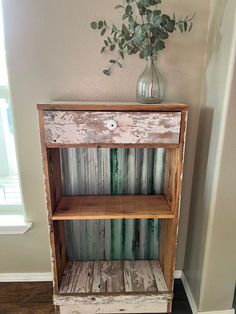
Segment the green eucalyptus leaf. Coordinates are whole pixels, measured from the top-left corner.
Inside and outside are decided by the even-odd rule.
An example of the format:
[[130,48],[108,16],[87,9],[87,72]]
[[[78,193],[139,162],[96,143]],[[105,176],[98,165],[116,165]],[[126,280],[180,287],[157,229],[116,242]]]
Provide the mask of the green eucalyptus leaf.
[[166,32],[162,30],[160,30],[158,36],[158,38],[162,40],[166,40],[169,36],[170,35]]
[[102,28],[101,35],[102,36],[105,34],[106,30],[106,28],[104,28],[103,30]]
[[181,33],[183,33],[184,30],[183,23],[179,23],[178,26]]
[[114,23],[112,26],[112,30],[113,32],[117,32],[118,30],[116,26],[115,25]]
[[123,35],[128,34],[129,34],[129,31],[125,24],[122,24],[122,34],[125,34]]
[[111,74],[111,70],[103,70],[103,72],[105,75],[110,76]]
[[155,42],[156,40],[156,39],[155,35],[154,37],[153,35],[150,39],[151,43],[152,46]]
[[154,45],[154,49],[156,52],[160,50],[163,50],[165,47],[165,43],[161,40],[156,40],[155,44]]
[[125,10],[126,15],[130,16],[129,15],[132,13],[133,9],[132,11],[132,6],[131,5],[127,5],[126,9]]
[[111,63],[114,64],[116,63],[116,60],[112,59],[108,61]]
[[120,62],[116,62],[119,67],[122,68],[123,67],[121,63]]
[[104,40],[104,43],[107,48],[108,45],[108,41],[106,40]]
[[167,31],[172,33],[175,29],[175,21],[173,20],[168,20],[165,26],[165,27]]
[[149,0],[139,0],[139,4],[140,3],[144,6],[149,6]]
[[93,30],[97,29],[97,22],[93,21],[95,22],[93,22],[90,24],[92,29],[95,29]]
[[155,5],[155,1],[153,0],[149,0],[149,5],[151,6]]
[[105,51],[106,47],[104,45],[101,50],[101,54],[102,53]]
[[189,33],[191,31],[193,26],[193,22],[191,20],[189,30],[188,29]]
[[184,25],[184,30],[186,33],[188,26],[188,24],[185,20]]
[[125,44],[125,38],[122,38],[120,42],[122,46]]
[[115,45],[113,43],[110,47],[110,51],[113,51],[115,49]]
[[122,59],[124,59],[124,54],[123,50],[119,50],[119,53]]
[[122,5],[117,5],[116,4],[115,9],[124,8],[124,6]]
[[99,21],[98,24],[98,29],[101,29],[102,28],[104,24],[103,21]]
[[110,37],[107,37],[107,41],[108,39],[109,43],[112,43],[112,39],[111,41]]
[[118,46],[121,50],[123,50],[123,46],[121,42],[120,43],[119,41]]
[[145,15],[146,11],[146,9],[144,5],[142,5],[139,1],[137,4],[139,10],[139,14],[142,16]]
[[144,51],[143,50],[139,53],[139,56],[142,60],[144,57]]
[[105,20],[103,22],[105,26],[106,28],[107,26],[107,24]]

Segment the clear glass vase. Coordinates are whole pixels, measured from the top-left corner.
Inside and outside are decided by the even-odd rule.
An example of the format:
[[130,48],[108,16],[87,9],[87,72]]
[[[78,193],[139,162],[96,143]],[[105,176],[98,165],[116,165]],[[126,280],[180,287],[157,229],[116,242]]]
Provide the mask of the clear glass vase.
[[163,100],[164,96],[164,80],[161,74],[158,70],[156,64],[157,57],[155,56],[150,56],[146,58],[146,67],[144,71],[140,76],[137,83],[136,96],[138,102],[143,103],[159,103]]

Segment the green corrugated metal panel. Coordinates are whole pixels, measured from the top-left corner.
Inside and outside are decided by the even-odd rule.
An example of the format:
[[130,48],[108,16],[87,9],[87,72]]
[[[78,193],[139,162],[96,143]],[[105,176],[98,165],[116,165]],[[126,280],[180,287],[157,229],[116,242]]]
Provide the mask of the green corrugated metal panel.
[[[70,148],[61,150],[63,191],[65,195],[77,195],[116,194],[163,194],[165,151],[164,149],[117,149],[95,148]],[[67,248],[68,260],[99,260],[122,259],[154,259],[158,258],[159,252],[159,221],[156,219],[129,219],[125,220],[103,220],[81,221],[69,221],[65,222],[65,229]]]

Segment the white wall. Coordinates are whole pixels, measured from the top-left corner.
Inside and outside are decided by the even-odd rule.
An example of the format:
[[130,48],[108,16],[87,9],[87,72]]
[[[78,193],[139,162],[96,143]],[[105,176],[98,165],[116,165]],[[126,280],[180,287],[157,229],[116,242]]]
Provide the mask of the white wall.
[[236,69],[235,65],[236,45],[236,0],[225,0],[219,1],[213,0],[212,2],[206,64],[202,100],[195,165],[190,213],[189,228],[185,258],[184,271],[199,310],[204,311],[229,310],[232,305],[236,274],[236,248],[235,244],[236,234],[235,204],[236,200],[235,190],[236,182],[236,148],[235,100]]

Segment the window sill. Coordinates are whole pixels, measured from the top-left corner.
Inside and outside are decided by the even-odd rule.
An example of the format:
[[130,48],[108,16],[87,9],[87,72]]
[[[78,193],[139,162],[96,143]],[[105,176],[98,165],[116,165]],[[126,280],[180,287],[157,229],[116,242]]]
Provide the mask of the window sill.
[[5,234],[23,234],[25,233],[31,228],[32,224],[33,223],[26,223],[23,215],[1,215],[0,218],[0,235]]

